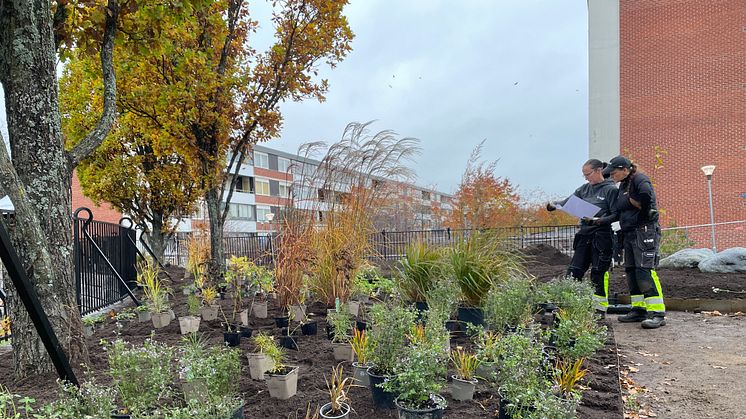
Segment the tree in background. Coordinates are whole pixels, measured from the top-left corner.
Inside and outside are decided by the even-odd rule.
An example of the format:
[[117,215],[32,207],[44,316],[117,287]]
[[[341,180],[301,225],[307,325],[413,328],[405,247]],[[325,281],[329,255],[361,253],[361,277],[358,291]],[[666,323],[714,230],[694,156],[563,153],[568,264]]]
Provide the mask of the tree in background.
[[[134,223],[142,228],[148,243],[157,257],[162,261],[166,242],[173,234],[181,217],[192,212],[195,203],[203,192],[199,189],[198,168],[190,155],[182,152],[183,145],[179,138],[172,137],[168,130],[162,129],[150,121],[127,110],[127,101],[119,98],[120,112],[114,128],[99,148],[88,158],[82,161],[77,170],[84,194],[96,202],[105,201],[121,212],[132,217]],[[74,144],[96,123],[90,109],[101,109],[101,97],[98,93],[102,82],[96,62],[84,51],[75,51],[65,68],[60,83],[60,106],[63,116],[62,125],[67,141]],[[114,64],[115,72],[134,78],[127,70],[131,63],[116,57]],[[119,93],[126,96],[129,83],[120,83]]]
[[452,213],[445,216],[443,224],[447,227],[454,229],[462,228],[469,229],[479,229],[512,226],[516,225],[520,211],[520,199],[513,186],[509,180],[495,175],[495,168],[498,161],[486,162],[479,162],[484,141],[473,150],[457,191],[454,196]]
[[142,7],[135,16],[122,22],[122,31],[130,34],[119,49],[123,84],[119,99],[123,109],[146,120],[173,139],[180,154],[195,162],[198,168],[198,181],[208,213],[211,243],[211,277],[220,277],[224,270],[223,233],[231,199],[238,179],[235,175],[255,144],[276,137],[283,119],[278,105],[285,100],[323,99],[328,87],[326,80],[316,80],[321,61],[333,68],[351,50],[350,43],[353,35],[342,12],[347,0],[284,0],[273,2],[274,10],[271,23],[275,30],[275,43],[259,54],[249,42],[259,23],[250,17],[249,4],[242,0],[223,0],[211,2],[176,2]]

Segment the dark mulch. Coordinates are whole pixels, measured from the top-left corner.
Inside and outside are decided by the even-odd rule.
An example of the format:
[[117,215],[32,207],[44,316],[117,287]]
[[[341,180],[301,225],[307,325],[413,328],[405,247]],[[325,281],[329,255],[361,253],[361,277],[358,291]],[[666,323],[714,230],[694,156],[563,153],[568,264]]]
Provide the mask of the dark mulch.
[[[716,293],[712,291],[713,287],[738,291],[746,290],[746,273],[723,274],[719,273],[704,273],[696,268],[662,268],[657,270],[663,291],[664,297],[688,299],[698,298],[721,299],[730,299],[746,297],[744,294]],[[550,246],[540,245],[525,249],[525,253],[529,255],[539,255],[534,258],[528,257],[525,265],[529,272],[540,280],[545,281],[564,275],[570,258]],[[623,266],[614,267],[610,276],[609,287],[609,294],[629,295],[628,286]]]
[[[302,336],[298,338],[299,351],[289,351],[288,364],[300,366],[297,395],[286,401],[270,399],[265,382],[251,380],[248,373],[248,360],[242,356],[243,373],[240,378],[240,390],[246,402],[245,413],[247,418],[295,418],[296,413],[303,419],[308,403],[314,410],[328,399],[324,378],[337,363],[333,358],[332,347],[324,332],[326,308],[318,303],[309,307],[309,311],[319,322],[319,333],[315,336]],[[617,401],[620,397],[618,386],[618,372],[616,368],[605,368],[616,363],[613,337],[611,334],[607,345],[597,356],[587,362],[591,372],[589,382],[590,389],[585,394],[579,418],[605,418],[622,417]],[[51,374],[15,381],[12,376],[12,358],[9,352],[0,357],[0,384],[7,385],[12,392],[32,397],[41,402],[47,402],[56,398],[55,374]],[[452,417],[493,417],[498,408],[499,399],[495,388],[480,384],[475,395],[475,401],[459,402],[452,400],[447,389],[443,393],[449,404],[445,415]],[[116,325],[111,319],[88,340],[92,371],[101,383],[111,383],[107,373],[108,365],[106,354],[99,343],[101,339],[112,340],[116,338]],[[352,388],[350,396],[355,413],[351,417],[368,418],[397,418],[396,411],[374,410],[369,388]],[[140,344],[153,333],[152,323],[129,322],[121,331],[121,337],[133,343]],[[181,338],[177,319],[168,326],[154,332],[155,340],[176,346]],[[280,310],[275,306],[270,308],[269,319],[250,318],[250,324],[254,331],[263,330],[274,335],[279,334],[272,317],[280,314]],[[220,319],[212,322],[201,322],[200,333],[204,334],[212,345],[221,345],[223,340]],[[173,287],[176,291],[171,304],[177,316],[186,315],[186,298],[181,292],[181,288],[189,282],[178,280]],[[244,354],[251,351],[250,342],[243,338],[240,347]],[[168,268],[174,278],[183,277],[183,270],[178,268]],[[230,313],[229,300],[223,301],[225,312]],[[463,337],[451,343],[468,345]],[[351,366],[345,372],[351,374]]]

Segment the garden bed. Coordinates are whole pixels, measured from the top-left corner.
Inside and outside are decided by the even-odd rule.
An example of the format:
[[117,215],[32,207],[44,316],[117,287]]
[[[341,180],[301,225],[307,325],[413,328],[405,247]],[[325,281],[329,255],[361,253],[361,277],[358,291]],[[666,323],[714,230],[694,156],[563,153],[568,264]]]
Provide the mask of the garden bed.
[[[304,418],[307,405],[314,409],[327,401],[328,397],[324,378],[337,363],[332,355],[332,346],[324,331],[326,308],[319,304],[314,304],[307,309],[319,323],[318,335],[312,336],[302,336],[298,338],[299,351],[288,351],[287,365],[296,365],[300,367],[297,395],[288,400],[270,399],[265,382],[251,380],[248,373],[248,362],[245,355],[251,351],[249,339],[242,339],[240,347],[243,354],[241,361],[244,372],[240,379],[240,391],[246,402],[245,411],[246,417],[296,417]],[[579,418],[622,418],[621,396],[619,390],[616,348],[610,327],[606,346],[586,363],[590,373],[586,384],[589,388],[585,393],[579,411]],[[41,403],[56,399],[55,373],[16,382],[12,378],[12,358],[9,352],[0,359],[0,370],[6,372],[0,376],[0,384],[7,385],[12,392],[32,397]],[[474,401],[462,402],[453,401],[447,389],[442,392],[449,405],[445,415],[453,417],[493,417],[498,407],[497,390],[480,383]],[[112,380],[105,373],[108,369],[107,354],[99,343],[101,339],[115,340],[117,328],[113,320],[109,320],[87,339],[91,362],[91,368],[100,383],[107,384]],[[360,387],[351,389],[350,395],[351,403],[358,417],[396,418],[396,411],[383,411],[374,409],[369,389]],[[152,323],[140,323],[128,322],[121,329],[122,338],[133,343],[140,344],[153,333]],[[280,315],[280,309],[271,304],[267,320],[250,317],[250,325],[255,332],[261,329],[276,336],[279,332],[272,317]],[[223,345],[221,319],[209,322],[202,322],[199,333],[205,335],[211,345]],[[155,332],[155,340],[171,345],[178,345],[181,338],[178,321],[172,321],[170,325]],[[179,291],[187,281],[176,281],[174,285],[175,292],[170,302],[177,316],[186,315],[186,297]],[[183,270],[176,268],[168,268],[174,278],[183,277]],[[225,313],[230,313],[229,300],[223,301]],[[347,364],[344,372],[350,376],[353,370]],[[467,342],[459,339],[455,344]]]

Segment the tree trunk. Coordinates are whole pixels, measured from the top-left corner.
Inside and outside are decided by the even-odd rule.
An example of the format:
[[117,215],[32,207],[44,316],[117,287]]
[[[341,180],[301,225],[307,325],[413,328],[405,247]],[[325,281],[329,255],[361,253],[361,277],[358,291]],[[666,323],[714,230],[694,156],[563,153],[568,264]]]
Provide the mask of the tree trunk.
[[166,236],[163,232],[163,216],[154,211],[154,215],[152,223],[152,230],[146,234],[147,242],[153,252],[159,261],[163,264],[165,264],[164,257]]
[[210,280],[215,284],[222,282],[223,273],[226,269],[223,238],[224,228],[219,188],[211,187],[205,193],[210,229],[211,259],[209,264],[208,273]]
[[[38,219],[46,243],[35,242],[24,228],[14,228],[11,233],[17,251],[54,329],[73,366],[87,361],[88,357],[77,301],[74,281],[71,213],[71,170],[64,152],[57,93],[56,58],[49,2],[19,1],[0,2],[0,80],[4,88],[8,129],[14,167],[33,211]],[[49,357],[15,291],[11,289],[10,302],[14,336],[12,340],[15,372],[18,377],[54,371]]]

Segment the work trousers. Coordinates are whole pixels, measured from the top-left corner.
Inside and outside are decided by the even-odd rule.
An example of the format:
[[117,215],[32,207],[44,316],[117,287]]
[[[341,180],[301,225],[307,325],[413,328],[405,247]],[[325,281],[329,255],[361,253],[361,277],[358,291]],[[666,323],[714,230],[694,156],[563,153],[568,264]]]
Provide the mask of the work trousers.
[[624,253],[625,269],[633,310],[644,311],[654,315],[665,315],[665,309],[662,289],[656,270],[659,259],[659,247],[661,236],[660,226],[655,222],[636,227],[633,231],[625,231],[623,240],[624,246]]
[[607,230],[598,230],[589,234],[576,234],[573,245],[574,255],[568,268],[567,275],[579,280],[583,278],[589,267],[591,268],[590,276],[594,287],[594,291],[593,300],[595,309],[606,312],[608,305],[609,269],[611,262],[613,245],[611,232]]

